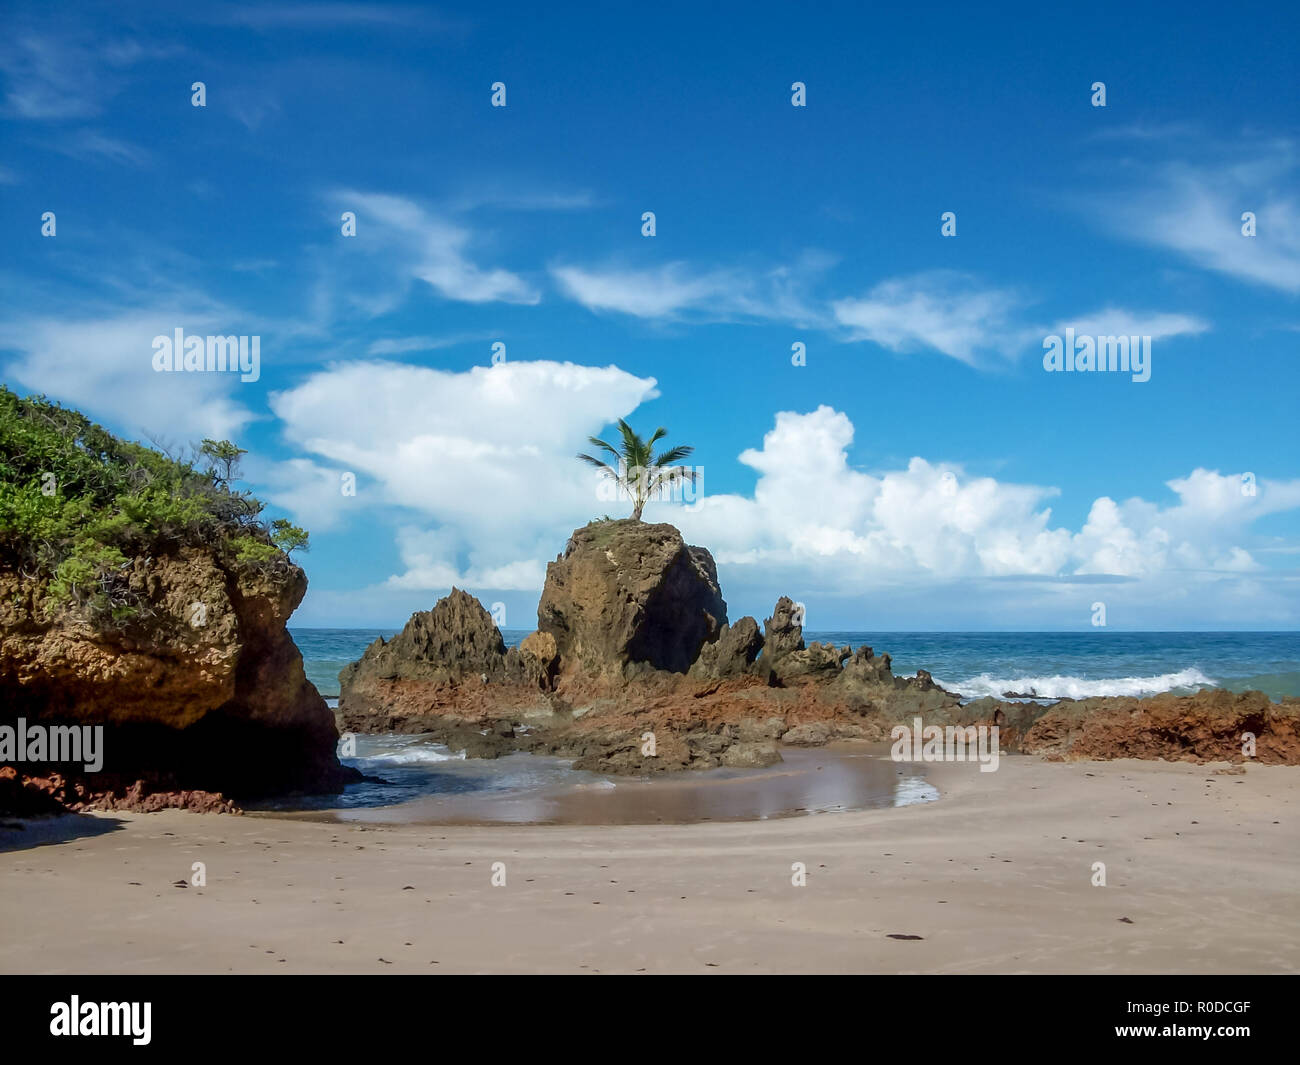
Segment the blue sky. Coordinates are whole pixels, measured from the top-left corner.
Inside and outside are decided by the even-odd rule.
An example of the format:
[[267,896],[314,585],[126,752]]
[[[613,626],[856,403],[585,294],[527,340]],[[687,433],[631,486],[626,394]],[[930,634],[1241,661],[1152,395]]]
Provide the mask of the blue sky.
[[[811,629],[1089,629],[1099,601],[1111,628],[1295,628],[1300,622],[1300,455],[1295,418],[1300,338],[1300,17],[1293,6],[1088,5],[1086,13],[911,5],[898,14],[859,5],[667,4],[639,14],[615,5],[202,5],[27,5],[11,4],[0,59],[1,380],[81,408],[116,431],[177,446],[218,434],[251,450],[244,471],[260,497],[313,532],[301,625],[397,625],[457,584],[506,607],[509,627],[530,628],[544,569],[576,524],[629,506],[603,500],[572,454],[619,416],[695,447],[704,491],[696,504],[651,503],[646,518],[672,521],[715,554],[732,615],[765,616],[778,593],[806,603]],[[188,334],[260,336],[260,377],[154,371],[152,339],[180,328]],[[1069,326],[1081,335],[1151,335],[1151,375],[1046,372],[1042,341]],[[356,213],[356,237],[341,234],[342,212]],[[792,107],[792,83],[806,84],[806,107]],[[506,107],[492,107],[492,83],[505,83]]]

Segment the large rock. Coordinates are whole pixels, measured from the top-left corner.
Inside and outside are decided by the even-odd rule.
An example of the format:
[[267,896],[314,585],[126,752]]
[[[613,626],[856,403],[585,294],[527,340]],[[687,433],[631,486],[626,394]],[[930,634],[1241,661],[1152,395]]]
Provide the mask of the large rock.
[[712,557],[707,550],[686,545],[677,529],[670,525],[621,520],[593,523],[574,532],[563,555],[548,565],[545,585],[538,609],[538,630],[554,636],[563,674],[621,675],[626,665],[640,663],[659,670],[686,672],[697,657],[703,645],[716,639],[727,616]]
[[[303,570],[284,559],[270,566],[242,566],[209,549],[187,545],[170,554],[132,559],[126,579],[138,612],[135,619],[115,628],[99,626],[72,605],[49,612],[40,582],[14,569],[0,568],[0,723],[103,725],[105,765],[85,782],[92,792],[109,791],[143,778],[157,788],[205,789],[238,797],[302,790],[335,791],[356,774],[340,766],[335,751],[338,737],[332,713],[305,675],[301,656],[285,626],[308,584]],[[16,763],[18,774],[46,776],[54,767]]]
[[421,680],[437,684],[455,684],[470,679],[500,680],[504,677],[506,648],[500,632],[479,600],[454,586],[450,594],[437,602],[432,610],[414,613],[399,634],[390,641],[380,638],[368,646],[361,659],[347,666],[340,674],[341,690],[351,687],[359,674],[381,679]]

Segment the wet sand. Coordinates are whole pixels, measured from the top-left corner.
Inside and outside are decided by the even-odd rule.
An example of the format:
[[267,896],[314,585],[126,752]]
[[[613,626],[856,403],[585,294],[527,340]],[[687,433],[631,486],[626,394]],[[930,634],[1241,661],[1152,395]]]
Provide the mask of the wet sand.
[[[1007,756],[996,773],[981,774],[973,763],[926,767],[943,798],[933,803],[759,821],[677,825],[391,826],[181,813],[67,818],[1,836],[27,845],[0,853],[0,971],[12,973],[919,972],[1296,972],[1300,964],[1300,774],[1295,768],[1251,765],[1242,774],[1217,772],[1223,767],[1127,761],[1061,764]],[[179,887],[197,860],[206,863],[206,887]],[[806,887],[792,885],[792,864],[807,868]],[[1106,864],[1107,887],[1092,886],[1098,861]],[[493,863],[503,863],[505,886],[493,886]]]

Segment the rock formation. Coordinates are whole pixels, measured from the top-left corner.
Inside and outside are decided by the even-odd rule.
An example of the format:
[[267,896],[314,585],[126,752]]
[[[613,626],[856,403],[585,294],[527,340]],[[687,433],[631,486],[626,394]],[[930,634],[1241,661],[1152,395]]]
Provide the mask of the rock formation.
[[[104,806],[118,805],[139,781],[151,792],[207,791],[241,798],[288,792],[337,790],[356,774],[340,766],[335,753],[338,736],[331,712],[304,674],[301,656],[284,626],[306,591],[306,578],[299,566],[227,567],[216,553],[190,546],[169,557],[133,560],[127,580],[142,607],[140,621],[105,631],[71,608],[48,614],[37,582],[0,568],[0,723],[103,725],[105,761],[100,772],[82,775],[73,767],[13,763],[14,772],[80,806],[96,795]],[[135,788],[144,809],[145,791]],[[192,806],[190,796],[174,804]]]
[[[15,809],[49,804],[226,809],[230,799],[299,791],[335,791],[358,774],[337,762],[334,717],[307,678],[285,623],[306,593],[307,578],[275,541],[303,548],[307,534],[285,522],[260,521],[261,503],[230,486],[241,451],[228,441],[206,441],[194,459],[183,460],[117,437],[79,413],[37,397],[21,397],[0,386],[0,761],[0,804]],[[102,738],[102,759],[91,765],[36,747],[19,751],[11,738],[31,727],[41,736],[52,727]]]
[[895,725],[998,725],[1002,751],[1040,753],[1051,758],[1146,757],[1240,759],[1241,733],[1252,729],[1259,737],[1259,760],[1300,763],[1300,700],[1273,704],[1258,692],[1045,704],[985,698],[965,704],[921,669],[913,678],[893,675],[890,655],[814,642],[805,646],[798,606],[781,597],[762,627],[750,616],[729,624],[711,555],[685,543],[674,527],[609,520],[578,529],[548,572],[538,611],[538,630],[507,651],[486,609],[459,589],[427,612],[417,613],[391,642],[378,641],[341,673],[340,726],[356,732],[426,732],[475,758],[522,750],[574,758],[576,767],[614,773],[646,773],[694,768],[763,766],[780,761],[779,745],[820,745],[836,739],[888,740]]
[[687,546],[674,526],[627,520],[595,522],[574,532],[563,554],[547,566],[547,577],[538,610],[538,631],[553,636],[563,670],[594,674],[621,673],[628,664],[644,664],[654,669],[684,673],[695,661],[702,645],[715,639],[728,618],[712,557],[705,549]]

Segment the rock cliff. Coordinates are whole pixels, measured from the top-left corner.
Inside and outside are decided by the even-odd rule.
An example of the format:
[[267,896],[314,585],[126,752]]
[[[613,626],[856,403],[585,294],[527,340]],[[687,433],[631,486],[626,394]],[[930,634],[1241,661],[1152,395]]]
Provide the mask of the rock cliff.
[[39,791],[65,806],[229,808],[229,799],[302,791],[333,792],[358,775],[338,763],[334,716],[310,682],[285,624],[306,593],[307,577],[272,541],[268,527],[256,519],[261,504],[229,488],[226,478],[119,439],[72,411],[0,389],[0,728],[102,727],[102,768],[0,754],[0,803],[11,809],[42,805],[25,792]]

